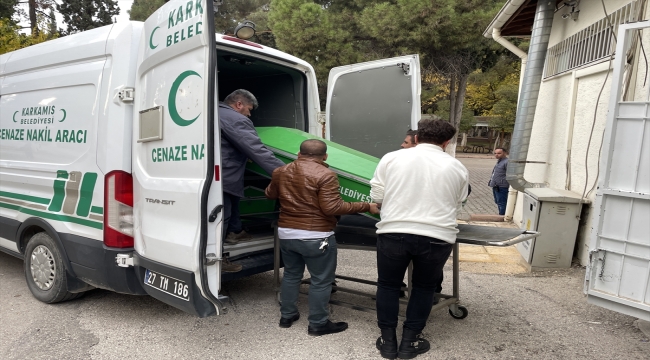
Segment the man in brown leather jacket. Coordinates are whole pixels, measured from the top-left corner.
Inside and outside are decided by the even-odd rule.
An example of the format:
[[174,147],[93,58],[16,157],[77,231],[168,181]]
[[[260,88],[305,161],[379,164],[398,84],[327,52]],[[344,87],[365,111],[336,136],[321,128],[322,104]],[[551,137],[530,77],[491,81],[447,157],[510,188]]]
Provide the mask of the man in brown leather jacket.
[[306,265],[311,277],[311,283],[309,291],[309,318],[308,335],[317,336],[340,332],[347,329],[348,324],[344,322],[333,323],[329,319],[328,305],[337,262],[337,247],[333,231],[337,222],[337,215],[360,213],[364,212],[379,213],[376,203],[346,202],[340,197],[338,177],[325,163],[327,147],[323,141],[312,139],[303,141],[296,161],[276,169],[272,175],[272,180],[265,193],[269,199],[279,199],[280,209],[278,232],[282,257],[284,264],[284,274],[281,287],[281,312],[280,327],[287,328],[300,318],[297,306],[299,288]]

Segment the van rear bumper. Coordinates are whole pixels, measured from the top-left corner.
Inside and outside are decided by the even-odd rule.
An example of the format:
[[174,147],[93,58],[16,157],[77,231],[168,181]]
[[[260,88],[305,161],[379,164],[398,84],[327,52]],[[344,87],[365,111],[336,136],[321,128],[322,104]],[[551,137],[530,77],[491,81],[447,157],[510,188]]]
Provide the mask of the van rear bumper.
[[134,267],[139,283],[144,284],[145,273],[147,269],[163,275],[168,276],[182,281],[189,286],[189,301],[175,297],[162,291],[150,286],[142,286],[148,295],[176,308],[200,317],[204,317],[216,314],[216,308],[210,301],[203,296],[196,282],[194,273],[186,270],[173,267],[142,257],[133,252],[134,263]]
[[[59,233],[59,237],[67,255],[72,271],[76,278],[94,287],[110,290],[120,293],[136,295],[147,295],[138,276],[134,267],[118,267],[116,263],[116,258],[117,254],[127,254],[134,253],[133,248],[120,249],[105,247],[103,242],[74,235],[69,234]],[[74,292],[74,288],[69,290]]]

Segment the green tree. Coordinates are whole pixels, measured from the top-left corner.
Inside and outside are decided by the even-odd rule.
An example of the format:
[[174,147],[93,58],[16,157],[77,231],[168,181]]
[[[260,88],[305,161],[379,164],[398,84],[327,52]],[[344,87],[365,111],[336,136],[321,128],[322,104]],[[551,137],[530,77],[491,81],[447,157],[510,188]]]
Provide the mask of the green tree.
[[[256,26],[256,35],[250,40],[267,46],[275,47],[275,43],[273,34],[268,26],[268,17],[270,0],[246,0],[242,1],[228,1],[218,6],[215,16],[215,26],[216,32],[224,34],[233,34],[235,29],[238,24],[245,20],[253,21]],[[165,0],[134,0],[132,7],[128,12],[130,15],[130,20],[144,21],[159,8],[165,3]]]
[[3,19],[5,21],[9,21],[14,22],[14,16],[16,13],[16,8],[18,4],[18,0],[0,0],[0,19]]
[[[386,2],[367,7],[363,10],[361,21],[368,34],[380,42],[374,46],[397,49],[406,48],[421,55],[423,79],[432,78],[432,74],[444,79],[448,89],[449,111],[449,121],[458,129],[463,118],[463,110],[468,80],[471,73],[478,69],[486,69],[492,66],[503,51],[497,44],[482,37],[482,32],[501,6],[503,1],[491,0],[441,0],[437,1],[415,0],[398,0],[390,3]],[[453,152],[455,145],[448,148]],[[427,83],[422,88],[428,88]]]
[[13,22],[8,19],[0,18],[0,54],[6,53],[49,40],[50,38],[57,37],[57,34],[49,34],[47,30],[42,29],[38,32],[32,32],[31,36],[19,32],[20,28]]
[[494,66],[486,71],[477,71],[470,76],[470,84],[468,85],[467,102],[467,107],[473,110],[475,115],[486,116],[491,116],[490,128],[499,132],[500,145],[502,145],[506,134],[512,133],[515,119],[517,106],[519,85],[520,69],[520,62],[509,56],[503,55]]
[[126,11],[130,14],[130,20],[137,21],[144,21],[159,8],[165,3],[165,0],[134,0],[131,9]]
[[[326,88],[325,82],[329,68],[354,62],[415,53],[420,54],[424,94],[438,97],[443,90],[439,83],[442,78],[449,103],[449,121],[458,128],[463,115],[463,107],[469,75],[477,69],[487,69],[496,61],[502,50],[497,44],[482,37],[482,32],[503,3],[499,0],[391,0],[380,2],[369,0],[357,0],[344,2],[296,0],[272,0],[269,18],[279,48],[311,62],[315,66],[323,95]],[[423,109],[428,112],[437,110],[437,102],[423,101]]]
[[66,34],[70,34],[88,30],[103,26],[113,24],[113,17],[119,14],[119,8],[116,0],[69,0],[56,5],[57,9],[63,17],[64,21],[67,25]]
[[321,102],[326,98],[328,71],[333,67],[357,62],[365,59],[355,45],[352,33],[348,29],[353,26],[341,26],[339,16],[343,15],[334,11],[344,5],[334,2],[329,7],[307,0],[272,0],[271,5],[271,11],[269,15],[269,24],[273,30],[278,48],[307,61],[314,66],[318,82]]

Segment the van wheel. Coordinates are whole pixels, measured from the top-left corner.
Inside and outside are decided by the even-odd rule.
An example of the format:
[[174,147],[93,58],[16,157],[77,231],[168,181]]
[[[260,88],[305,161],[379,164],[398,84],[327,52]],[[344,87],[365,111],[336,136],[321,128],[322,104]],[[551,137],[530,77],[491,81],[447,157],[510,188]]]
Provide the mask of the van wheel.
[[31,293],[39,300],[46,303],[55,303],[76,298],[78,294],[68,293],[67,286],[66,269],[59,249],[51,237],[44,232],[40,232],[31,237],[27,244],[24,263],[26,280]]

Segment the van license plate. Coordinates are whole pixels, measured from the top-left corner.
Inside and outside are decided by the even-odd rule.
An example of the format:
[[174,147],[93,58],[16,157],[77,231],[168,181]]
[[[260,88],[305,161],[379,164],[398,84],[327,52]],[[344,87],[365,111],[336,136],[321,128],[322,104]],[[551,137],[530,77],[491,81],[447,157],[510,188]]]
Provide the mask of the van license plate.
[[150,286],[175,297],[182,299],[189,302],[189,289],[187,284],[183,281],[146,269],[144,279],[144,283]]

